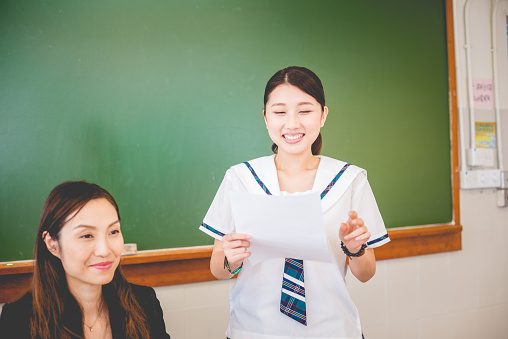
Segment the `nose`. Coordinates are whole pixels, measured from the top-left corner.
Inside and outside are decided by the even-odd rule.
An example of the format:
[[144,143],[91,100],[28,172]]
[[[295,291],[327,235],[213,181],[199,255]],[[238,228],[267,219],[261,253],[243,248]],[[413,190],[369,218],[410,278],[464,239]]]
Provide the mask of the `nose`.
[[289,112],[286,116],[285,127],[289,129],[295,129],[299,127],[300,127],[300,120],[298,114],[295,112]]
[[101,238],[96,238],[95,246],[95,250],[94,252],[96,256],[101,257],[107,257],[110,253],[111,251],[109,242],[107,238],[108,237],[99,237]]

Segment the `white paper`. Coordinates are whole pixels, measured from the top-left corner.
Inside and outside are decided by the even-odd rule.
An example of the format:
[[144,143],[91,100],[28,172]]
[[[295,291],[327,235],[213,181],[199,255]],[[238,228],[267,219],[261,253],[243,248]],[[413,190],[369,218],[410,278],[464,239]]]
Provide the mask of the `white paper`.
[[327,245],[320,197],[319,193],[313,193],[289,196],[258,195],[235,192],[231,192],[230,196],[233,219],[237,233],[243,233],[251,235],[249,251],[251,255],[247,260],[253,265],[265,260],[279,257],[330,262],[331,260]]

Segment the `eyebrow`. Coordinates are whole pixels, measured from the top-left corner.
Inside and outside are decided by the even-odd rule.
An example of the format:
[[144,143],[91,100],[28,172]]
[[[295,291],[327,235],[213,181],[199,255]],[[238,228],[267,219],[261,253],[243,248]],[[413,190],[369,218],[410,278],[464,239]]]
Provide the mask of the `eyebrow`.
[[[96,226],[81,224],[76,226],[75,225],[74,229],[83,228],[96,228]],[[117,220],[113,222],[107,226],[108,228],[120,222],[120,220]]]
[[[311,102],[301,102],[297,104],[297,106],[308,105],[315,105]],[[284,103],[275,103],[270,106],[270,107],[279,106],[286,106],[286,104]]]

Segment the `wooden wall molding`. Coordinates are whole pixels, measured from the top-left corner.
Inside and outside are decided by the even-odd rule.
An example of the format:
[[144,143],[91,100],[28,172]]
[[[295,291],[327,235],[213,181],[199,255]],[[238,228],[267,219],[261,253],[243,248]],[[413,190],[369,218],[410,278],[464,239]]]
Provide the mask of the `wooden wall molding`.
[[[203,246],[184,249],[180,248],[176,249],[141,251],[135,255],[123,257],[121,261],[121,266],[128,280],[133,283],[155,287],[193,283],[215,280],[209,269],[212,246]],[[383,260],[461,250],[461,226],[453,225],[430,226],[414,227],[402,229],[388,230],[391,242],[375,250],[377,260]],[[29,289],[33,270],[33,260],[14,262],[0,263],[0,303],[11,302],[18,299]]]

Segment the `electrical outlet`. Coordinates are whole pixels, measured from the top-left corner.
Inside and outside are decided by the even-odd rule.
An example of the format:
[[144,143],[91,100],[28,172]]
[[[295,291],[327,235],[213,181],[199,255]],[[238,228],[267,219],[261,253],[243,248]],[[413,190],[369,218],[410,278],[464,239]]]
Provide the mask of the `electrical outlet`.
[[475,148],[473,149],[467,149],[466,154],[466,159],[468,166],[477,167],[496,167],[496,149],[490,148]]
[[480,170],[475,168],[474,170],[462,171],[460,174],[460,189],[474,189],[493,188],[497,188],[501,187],[501,171],[498,169],[484,169]]

